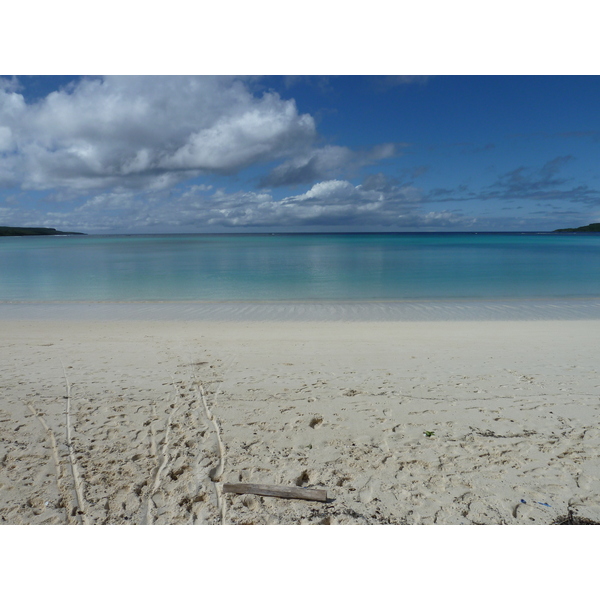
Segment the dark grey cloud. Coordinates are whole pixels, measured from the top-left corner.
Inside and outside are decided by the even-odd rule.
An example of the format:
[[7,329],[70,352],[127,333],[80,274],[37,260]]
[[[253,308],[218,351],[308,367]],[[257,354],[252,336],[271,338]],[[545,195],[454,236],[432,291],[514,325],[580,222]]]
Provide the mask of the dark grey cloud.
[[390,143],[376,146],[368,150],[354,151],[346,147],[328,145],[322,148],[317,148],[288,160],[274,168],[267,176],[261,179],[258,187],[277,187],[289,185],[310,184],[320,180],[325,180],[340,176],[350,176],[365,166],[396,155],[397,150],[395,145]]
[[415,179],[424,175],[430,170],[430,167],[426,165],[421,165],[416,167],[410,171],[410,177],[414,179]]
[[386,76],[373,77],[371,81],[374,88],[379,91],[384,92],[394,88],[410,85],[426,85],[431,76],[425,75],[384,75]]
[[481,197],[479,193],[469,190],[467,185],[462,184],[454,188],[433,188],[423,195],[423,202],[457,202],[471,200]]
[[395,178],[390,177],[382,173],[375,173],[377,174],[372,174],[365,177],[361,185],[361,189],[367,191],[376,191],[384,193],[391,193],[395,190],[400,189],[400,182]]
[[541,131],[530,133],[517,133],[507,136],[508,138],[533,139],[546,138],[550,139],[563,138],[572,138],[587,139],[595,143],[600,142],[600,130],[580,130],[578,131],[571,131],[553,132]]
[[333,76],[319,75],[288,75],[283,77],[283,84],[287,90],[299,85],[306,85],[319,91],[326,94],[333,92],[334,89],[332,83]]
[[593,189],[586,185],[573,186],[571,178],[560,176],[560,171],[575,158],[570,155],[557,157],[545,163],[542,167],[537,169],[533,168],[521,167],[503,175],[493,184],[479,195],[482,199],[502,199],[506,200],[515,199],[534,201],[561,201],[580,202],[588,204],[600,204],[600,191]]
[[[474,154],[478,155],[494,151],[498,146],[494,143],[486,143],[482,145],[467,141],[456,141],[458,142],[436,143],[421,147],[426,151],[433,154],[446,154],[450,153],[452,155],[458,154],[464,156],[468,156]],[[418,147],[418,143],[414,145]]]
[[486,145],[480,146],[474,148],[473,152],[478,153],[487,152],[495,149],[496,145],[492,143],[487,143]]
[[423,194],[423,202],[462,202],[472,200],[488,201],[497,200],[508,202],[521,201],[533,202],[546,201],[563,201],[593,205],[600,205],[600,191],[585,185],[572,186],[573,180],[560,175],[561,170],[575,158],[570,155],[556,157],[537,168],[521,166],[499,176],[493,184],[480,189],[472,189],[465,185],[454,188],[435,188]]
[[585,138],[589,139],[594,142],[600,142],[600,130],[589,130],[587,131],[579,131],[561,132],[557,134],[559,137],[566,138]]
[[522,166],[501,176],[498,181],[491,185],[491,189],[498,189],[506,196],[525,195],[566,184],[569,179],[557,177],[562,167],[574,159],[572,155],[567,156],[560,156],[546,163],[539,169],[533,169]]

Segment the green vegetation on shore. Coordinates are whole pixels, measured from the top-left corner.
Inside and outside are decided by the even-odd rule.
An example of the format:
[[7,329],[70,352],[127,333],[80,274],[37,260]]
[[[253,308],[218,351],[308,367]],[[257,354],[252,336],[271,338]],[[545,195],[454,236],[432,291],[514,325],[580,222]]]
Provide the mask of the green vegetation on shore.
[[552,232],[555,233],[574,233],[583,232],[581,233],[590,232],[595,232],[600,233],[600,223],[591,223],[591,224],[577,228],[571,228],[559,229]]
[[42,235],[86,235],[78,232],[65,232],[59,231],[53,228],[46,228],[16,227],[0,226],[0,236],[19,236]]

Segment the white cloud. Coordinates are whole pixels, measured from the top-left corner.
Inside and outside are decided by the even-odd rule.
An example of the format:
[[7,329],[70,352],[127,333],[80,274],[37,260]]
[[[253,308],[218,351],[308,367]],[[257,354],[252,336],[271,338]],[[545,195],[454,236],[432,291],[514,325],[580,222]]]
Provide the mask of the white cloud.
[[15,146],[13,138],[11,128],[4,126],[0,126],[0,152],[9,152],[14,150]]
[[214,231],[225,229],[258,228],[308,229],[312,228],[355,229],[398,229],[414,227],[437,228],[470,228],[474,223],[458,213],[449,211],[425,213],[422,209],[421,193],[417,188],[396,185],[380,176],[378,190],[370,186],[355,185],[345,180],[332,180],[316,183],[306,193],[277,199],[268,191],[245,191],[231,192],[206,185],[191,186],[176,195],[170,192],[109,191],[93,194],[75,210],[45,212],[41,210],[20,212],[18,207],[6,208],[0,218],[21,225],[39,224],[65,230],[100,232],[105,231],[146,231],[154,229],[158,232],[183,230]]
[[356,188],[351,183],[347,181],[332,180],[315,184],[312,188],[302,195],[295,197],[296,200],[313,199],[338,201],[347,199],[356,194]]
[[[285,100],[274,92],[256,93],[249,79],[210,76],[186,77],[111,76],[80,79],[34,102],[26,101],[18,79],[0,78],[0,188],[14,188],[32,197],[3,215],[17,224],[36,224],[83,231],[137,230],[154,226],[172,228],[255,227],[321,225],[353,223],[359,221],[383,223],[394,214],[396,204],[409,197],[388,182],[385,190],[375,185],[355,186],[346,180],[367,165],[394,155],[398,147],[390,143],[359,151],[336,145],[319,146],[313,116],[299,113],[294,100]],[[272,187],[299,183],[314,184],[306,193],[276,200],[269,189],[231,193],[205,184],[184,187],[185,183],[205,175],[230,175],[258,163],[280,162],[261,183]]]
[[164,187],[204,172],[231,173],[257,162],[283,158],[306,149],[315,141],[316,132],[312,116],[299,114],[293,100],[283,100],[274,92],[255,97],[243,82],[227,77],[138,77],[118,76],[82,80],[66,89],[53,92],[35,104],[27,104],[15,85],[4,79],[0,90],[0,173],[7,170],[24,188],[45,189],[59,186],[82,190],[118,186],[145,189],[150,186]]
[[424,217],[420,215],[420,193],[414,188],[389,186],[386,191],[366,189],[344,180],[330,180],[315,184],[306,193],[277,200],[268,192],[244,191],[229,193],[222,189],[213,190],[208,186],[195,186],[180,195],[177,200],[133,201],[129,194],[100,194],[79,209],[93,219],[101,219],[103,214],[115,210],[127,215],[131,227],[136,228],[153,224],[162,226],[210,228],[221,227],[287,227],[310,226],[370,226],[391,227],[420,222],[431,224],[454,218],[451,214],[430,213]]
[[465,219],[461,214],[449,211],[422,213],[421,191],[411,186],[395,185],[381,176],[379,190],[371,186],[355,185],[345,180],[332,180],[320,182],[312,186],[306,193],[275,200],[270,193],[244,192],[229,194],[220,189],[208,195],[199,189],[199,195],[187,197],[180,213],[180,225],[239,227],[298,227],[387,228],[426,227],[441,228],[473,225],[472,220]]
[[233,171],[257,161],[281,157],[311,142],[315,134],[313,118],[308,115],[298,115],[295,105],[291,100],[283,104],[276,94],[265,94],[260,104],[248,108],[235,114],[229,114],[218,119],[211,127],[192,133],[185,144],[174,152],[159,161],[159,167],[182,169],[198,168],[213,171]]

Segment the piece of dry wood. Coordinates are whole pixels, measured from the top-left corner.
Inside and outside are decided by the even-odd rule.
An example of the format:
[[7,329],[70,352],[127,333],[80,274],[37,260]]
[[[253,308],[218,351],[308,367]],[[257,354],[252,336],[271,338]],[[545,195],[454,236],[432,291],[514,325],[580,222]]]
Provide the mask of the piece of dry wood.
[[223,485],[223,492],[228,493],[228,492],[240,494],[253,494],[257,495],[270,496],[318,501],[323,502],[327,502],[327,490],[310,489],[299,487],[273,485],[251,484],[226,484]]

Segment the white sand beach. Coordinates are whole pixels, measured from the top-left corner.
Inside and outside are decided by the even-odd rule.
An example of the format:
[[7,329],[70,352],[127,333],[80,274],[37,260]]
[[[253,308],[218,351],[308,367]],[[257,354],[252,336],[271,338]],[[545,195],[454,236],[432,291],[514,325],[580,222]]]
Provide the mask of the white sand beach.
[[[141,320],[7,319],[0,330],[0,523],[12,524],[549,524],[570,512],[582,519],[600,520],[600,385],[596,320],[376,322]],[[326,489],[330,501],[324,502],[224,493],[222,484],[239,482]]]

